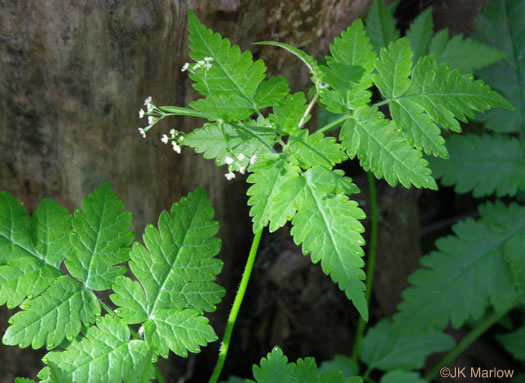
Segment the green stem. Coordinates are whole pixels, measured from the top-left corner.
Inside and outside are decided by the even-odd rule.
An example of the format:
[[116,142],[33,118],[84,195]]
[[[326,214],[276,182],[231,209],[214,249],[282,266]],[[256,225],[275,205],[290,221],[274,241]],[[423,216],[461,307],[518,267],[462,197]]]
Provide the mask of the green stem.
[[[366,294],[367,306],[370,306],[371,297],[373,285],[376,255],[378,230],[378,216],[377,195],[374,175],[370,172],[367,173],[368,178],[370,205],[370,218],[371,222],[370,235],[370,242],[368,252],[366,283]],[[366,328],[366,323],[361,316],[358,321],[352,354],[352,358],[357,359],[359,355],[360,344]]]
[[456,357],[466,349],[488,329],[493,325],[501,318],[508,313],[510,309],[500,313],[495,312],[481,320],[464,338],[433,367],[428,372],[423,378],[424,379],[429,382],[439,374],[441,368],[448,366],[456,359]]
[[372,106],[374,107],[378,107],[384,105],[385,105],[391,102],[393,100],[388,99],[386,100],[384,100],[373,104]]
[[218,359],[211,377],[208,383],[216,383],[221,373],[227,355],[231,337],[234,326],[246,291],[257,253],[263,230],[262,229],[255,234],[243,274],[228,320],[223,339],[219,353]]
[[299,128],[302,128],[306,121],[306,119],[308,115],[311,111],[313,107],[317,101],[319,97],[319,93],[316,92],[314,96],[308,105],[298,125]]
[[333,129],[337,127],[342,123],[347,120],[351,118],[351,116],[349,115],[345,115],[335,120],[328,124],[317,130],[317,132],[325,132],[329,130]]

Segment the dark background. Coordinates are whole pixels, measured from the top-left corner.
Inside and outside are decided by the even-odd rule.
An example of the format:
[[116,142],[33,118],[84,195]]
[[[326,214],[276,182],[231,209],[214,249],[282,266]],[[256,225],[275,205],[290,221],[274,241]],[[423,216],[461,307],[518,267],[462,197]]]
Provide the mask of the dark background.
[[[223,170],[185,148],[180,156],[159,140],[171,128],[189,131],[202,123],[194,119],[173,118],[158,125],[143,139],[136,129],[144,124],[137,114],[147,96],[153,96],[155,105],[184,105],[197,97],[181,67],[188,59],[186,14],[191,8],[206,25],[266,61],[270,74],[287,74],[292,91],[306,90],[309,76],[303,65],[291,55],[272,47],[251,46],[252,41],[275,40],[298,46],[316,57],[323,57],[333,37],[359,17],[365,17],[370,0],[197,0],[191,1],[103,0],[0,0],[0,190],[8,190],[32,212],[43,197],[50,197],[73,210],[85,195],[107,180],[133,215],[137,240],[146,224],[155,222],[161,210],[168,209],[175,200],[198,187],[204,187],[209,194],[222,230],[223,247],[220,256],[226,263],[219,282],[229,291],[221,305],[210,317],[216,331],[221,336],[252,237],[243,179],[227,182]],[[334,284],[295,247],[286,228],[270,236],[265,235],[245,302],[240,314],[223,377],[231,373],[250,377],[252,366],[276,344],[293,360],[306,355],[328,360],[336,353],[350,354],[357,317],[356,311]],[[377,272],[371,309],[371,323],[394,312],[408,275],[417,267],[420,255],[431,248],[434,239],[448,232],[449,226],[465,215],[475,214],[475,204],[467,197],[457,197],[448,189],[432,192],[390,187],[378,181],[380,220]],[[474,20],[485,0],[403,0],[397,10],[398,27],[403,31],[424,8],[433,5],[435,31],[448,26],[453,34],[470,34]],[[206,382],[216,359],[218,341],[187,361],[174,356],[160,364],[169,382]],[[34,377],[41,368],[42,351],[0,346],[0,381],[12,382],[15,376]],[[504,369],[491,345],[480,340],[465,355]],[[349,174],[363,190],[355,199],[368,211],[366,177],[356,164],[348,164]],[[4,331],[10,314],[4,306],[0,312],[0,329]]]

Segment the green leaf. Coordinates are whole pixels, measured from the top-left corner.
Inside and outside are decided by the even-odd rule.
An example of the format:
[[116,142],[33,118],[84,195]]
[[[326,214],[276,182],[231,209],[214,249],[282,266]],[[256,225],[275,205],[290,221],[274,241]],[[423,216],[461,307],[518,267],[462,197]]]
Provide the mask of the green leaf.
[[376,61],[375,67],[378,73],[374,77],[374,82],[385,98],[389,99],[398,98],[406,92],[410,85],[410,81],[409,77],[412,71],[412,63],[411,59],[413,54],[410,47],[410,43],[407,38],[403,38],[389,44],[387,48],[383,47],[380,51],[380,56]]
[[21,306],[24,310],[17,313],[10,319],[11,326],[8,327],[3,339],[4,344],[26,347],[30,345],[36,350],[44,345],[49,349],[57,346],[66,338],[71,340],[79,334],[82,325],[89,325],[95,321],[95,315],[100,313],[100,308],[97,297],[90,291],[84,288],[81,284],[66,276],[61,276],[46,290],[44,294],[33,299],[27,299]]
[[427,383],[427,381],[421,378],[419,374],[415,372],[411,372],[400,370],[394,370],[387,373],[381,378],[380,383]]
[[157,229],[151,225],[147,226],[143,237],[146,248],[139,243],[135,243],[130,254],[130,268],[139,282],[133,282],[127,277],[118,277],[114,286],[115,293],[109,297],[118,306],[117,313],[125,323],[139,323],[145,320],[144,327],[148,346],[166,358],[168,347],[178,355],[187,356],[187,351],[199,352],[198,346],[217,339],[206,318],[202,317],[201,311],[213,311],[225,293],[223,288],[213,282],[222,267],[222,261],[213,257],[219,252],[221,241],[214,237],[218,230],[218,223],[212,219],[214,213],[205,191],[199,189],[173,205],[170,213],[163,211],[160,216]]
[[208,119],[213,121],[222,120],[227,122],[234,121],[240,121],[250,117],[253,112],[250,102],[244,98],[235,94],[231,95],[211,95],[205,98],[190,102],[190,106],[195,109],[209,115]]
[[188,17],[190,48],[190,57],[197,62],[209,57],[214,58],[209,69],[202,67],[190,74],[191,79],[195,81],[193,85],[198,92],[206,96],[235,95],[245,98],[252,106],[255,111],[258,107],[255,101],[255,92],[265,76],[266,67],[261,59],[253,62],[251,53],[248,51],[241,53],[240,48],[236,45],[231,46],[229,39],[224,39],[217,33],[201,24],[193,12],[189,10]]
[[75,212],[73,223],[73,230],[70,235],[70,240],[74,250],[69,253],[65,262],[68,269],[72,276],[83,283],[86,287],[96,290],[104,290],[110,288],[116,276],[123,274],[127,269],[123,266],[115,266],[129,259],[129,246],[133,239],[133,233],[128,230],[131,225],[131,213],[123,211],[121,202],[113,192],[107,183],[103,183],[100,187],[83,200],[82,209]]
[[[250,215],[253,220],[253,231],[256,233],[268,224],[271,217],[277,214],[283,214],[283,209],[275,210],[272,200],[277,192],[282,191],[282,184],[298,173],[298,167],[291,164],[284,155],[278,156],[277,155],[267,159],[263,159],[256,162],[252,169],[253,173],[248,177],[247,182],[254,184],[247,190],[247,195],[249,196],[248,205],[251,206]],[[270,229],[271,231],[275,231],[279,227],[285,224],[286,221],[279,221],[280,225],[276,226],[273,221]],[[293,215],[296,210],[292,210],[286,215]]]
[[31,379],[27,378],[22,378],[19,377],[15,378],[15,383],[35,383],[35,381]]
[[515,359],[520,361],[525,362],[525,349],[523,346],[525,343],[525,326],[523,326],[515,331],[505,334],[497,336],[498,341],[502,344],[506,351],[510,353]]
[[370,108],[364,107],[355,111],[352,119],[346,121],[340,133],[340,140],[352,160],[357,155],[363,168],[367,171],[371,170],[377,178],[384,178],[391,186],[395,186],[398,181],[407,188],[412,184],[418,188],[422,187],[438,189],[425,160],[421,158],[421,154],[408,144],[400,132],[396,130],[391,122],[385,119],[382,113],[378,111],[376,107]]
[[525,131],[525,79],[525,57],[522,53],[525,49],[525,31],[523,27],[525,23],[525,5],[523,1],[517,0],[495,0],[487,3],[486,8],[481,12],[476,21],[477,32],[473,35],[475,39],[492,47],[503,51],[508,54],[507,58],[496,63],[490,67],[479,71],[478,75],[507,99],[517,109],[516,113],[500,110],[489,111],[483,118],[486,122],[486,127],[492,130],[500,132],[521,132]]
[[505,259],[513,276],[514,284],[519,293],[522,302],[525,302],[525,237],[521,236],[515,236],[505,243],[503,250]]
[[31,226],[24,207],[14,198],[6,192],[0,192],[0,259],[4,260],[0,270],[0,305],[7,302],[8,308],[13,308],[21,304],[25,298],[39,295],[62,274],[58,268],[70,248],[68,234],[71,224],[71,217],[66,209],[49,199],[42,200],[34,214]]
[[390,42],[399,39],[399,32],[396,28],[396,22],[392,12],[388,9],[383,0],[373,0],[366,19],[366,31],[375,50],[378,51],[383,47],[387,46]]
[[[291,363],[288,363],[288,359],[283,353],[279,347],[274,347],[271,353],[268,353],[267,358],[262,358],[260,362],[260,367],[256,365],[253,366],[253,375],[257,383],[273,383],[277,382],[282,383],[295,383],[295,364]],[[250,379],[249,382],[253,382]]]
[[426,55],[432,39],[433,30],[432,7],[428,7],[422,13],[417,16],[411,24],[406,34],[411,46],[412,50],[414,53],[413,62],[417,62],[420,57]]
[[[507,53],[503,51],[496,49],[468,38],[464,39],[462,35],[456,35],[447,41],[446,45],[438,52],[430,52],[435,54],[439,64],[444,63],[448,64],[453,68],[458,69],[464,72],[472,72],[491,65],[506,57]],[[444,33],[448,34],[446,28]]]
[[437,250],[422,258],[421,263],[424,266],[409,277],[409,281],[413,286],[403,292],[403,301],[398,307],[400,312],[394,316],[394,325],[398,332],[415,334],[419,331],[427,331],[433,328],[441,331],[451,321],[454,328],[458,328],[471,318],[477,319],[481,317],[489,304],[498,312],[503,312],[512,306],[516,298],[516,291],[513,286],[511,273],[503,257],[503,249],[506,243],[514,237],[525,235],[525,208],[512,204],[507,207],[498,201],[494,204],[488,203],[480,207],[481,219],[475,221],[469,218],[453,226],[454,235],[439,239],[436,243]]
[[385,371],[399,369],[408,370],[424,368],[425,360],[431,353],[446,351],[452,348],[455,343],[454,339],[449,335],[436,331],[430,331],[424,334],[399,336],[393,335],[391,331],[391,322],[387,319],[383,319],[375,326],[369,329],[361,344],[361,360],[366,363],[369,369],[379,369]]
[[282,76],[272,76],[267,80],[262,82],[257,89],[255,96],[255,101],[259,109],[267,107],[272,106],[280,102],[287,96],[289,92],[288,81],[286,77]]
[[354,304],[366,321],[368,317],[367,305],[364,295],[365,286],[362,281],[365,277],[364,273],[361,268],[365,265],[362,259],[363,253],[361,247],[364,243],[361,233],[365,230],[358,220],[366,218],[364,212],[357,206],[357,202],[349,200],[345,195],[341,194],[340,186],[326,183],[327,177],[343,177],[335,173],[327,176],[330,172],[324,168],[317,166],[304,173],[305,180],[303,189],[302,204],[298,207],[298,211],[292,221],[293,227],[291,231],[295,243],[302,246],[303,254],[311,254],[311,259],[314,264],[320,261],[324,273],[330,276],[331,278]]
[[[277,130],[282,134],[289,134],[298,129],[298,126],[307,108],[305,95],[301,92],[298,92],[290,96],[273,106],[273,113],[269,119],[277,125]],[[310,116],[304,121],[307,122]]]
[[471,134],[462,136],[451,136],[447,142],[450,154],[449,160],[430,159],[430,164],[436,178],[441,178],[441,182],[446,186],[455,185],[455,192],[460,193],[472,192],[475,197],[487,196],[495,193],[498,197],[513,196],[520,190],[525,190],[525,175],[523,171],[525,164],[524,147],[517,139],[500,135],[491,136],[486,134],[481,136]]
[[326,137],[321,133],[315,133],[310,136],[307,130],[302,130],[297,133],[290,135],[288,143],[293,157],[296,158],[304,169],[318,165],[331,169],[337,164],[348,158],[334,137]]
[[[97,383],[101,382],[116,383],[137,383],[148,382],[155,377],[152,362],[153,355],[144,341],[140,340],[130,340],[130,331],[128,327],[113,317],[107,316],[97,320],[97,326],[89,327],[86,331],[86,336],[78,340],[74,340],[65,350],[60,352],[56,351],[48,353],[42,360],[49,365],[53,364],[59,368],[62,376],[68,377],[68,381],[74,382]],[[49,383],[54,381],[50,376],[50,368],[49,366],[40,371],[39,376],[42,382]]]
[[335,95],[331,90],[323,89],[320,90],[321,102],[328,106],[328,109],[336,113],[342,113],[347,111],[347,109],[353,109],[365,105],[370,102],[371,97],[371,93],[368,89],[372,86],[372,79],[373,67],[376,57],[365,31],[361,20],[356,20],[349,28],[341,33],[341,37],[336,37],[330,47],[331,56],[326,57],[327,66],[321,67],[323,71],[324,75],[323,81],[327,83],[338,91]]
[[251,120],[247,122],[231,124],[225,123],[204,124],[203,127],[194,130],[185,136],[184,144],[191,147],[198,153],[204,153],[204,159],[216,159],[217,166],[225,165],[227,156],[233,159],[237,159],[241,153],[246,159],[243,161],[234,161],[232,165],[233,170],[238,170],[242,167],[248,166],[250,158],[254,155],[260,157],[265,154],[274,153],[273,144],[276,134],[274,129],[267,126],[267,120],[263,120],[255,121]]
[[347,356],[338,354],[333,357],[332,360],[325,361],[320,364],[319,371],[321,373],[327,372],[331,370],[337,370],[342,371],[344,377],[347,378],[353,377],[359,373],[359,368],[357,360]]

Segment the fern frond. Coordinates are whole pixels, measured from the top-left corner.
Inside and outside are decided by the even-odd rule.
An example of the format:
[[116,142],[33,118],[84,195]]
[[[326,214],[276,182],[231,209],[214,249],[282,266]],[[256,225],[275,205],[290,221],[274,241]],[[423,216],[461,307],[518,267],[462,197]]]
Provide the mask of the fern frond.
[[481,220],[467,219],[453,226],[454,235],[442,238],[435,243],[438,250],[422,258],[421,262],[423,266],[409,277],[409,281],[413,286],[404,291],[402,303],[398,307],[399,313],[394,316],[394,324],[398,331],[410,333],[432,329],[442,330],[450,320],[455,328],[461,327],[469,318],[479,318],[488,306],[493,306],[497,312],[503,312],[512,306],[517,295],[512,283],[512,275],[503,257],[504,246],[515,237],[525,235],[525,208],[512,204],[508,207],[499,202],[494,204],[488,203],[480,207]]
[[130,269],[137,278],[138,282],[132,282],[128,277],[118,277],[114,285],[115,294],[110,295],[111,300],[118,306],[117,313],[125,323],[140,323],[144,321],[145,339],[147,344],[151,349],[167,358],[169,348],[178,355],[187,356],[187,351],[198,352],[200,346],[217,339],[206,318],[202,316],[201,311],[213,311],[224,294],[224,289],[213,282],[222,267],[222,262],[214,257],[220,249],[220,240],[214,236],[218,230],[218,223],[212,220],[213,210],[203,189],[199,189],[173,205],[171,213],[165,212],[161,213],[157,229],[151,225],[146,228],[144,236],[145,247],[135,242],[130,255]]
[[392,335],[390,319],[383,319],[375,326],[369,329],[361,344],[361,360],[367,365],[369,369],[379,369],[384,371],[400,369],[405,370],[419,369],[424,367],[426,358],[433,353],[446,351],[450,349],[455,345],[455,341],[450,335],[434,330],[424,334],[399,336]]
[[390,42],[399,39],[399,32],[396,28],[396,22],[394,18],[392,10],[385,5],[384,0],[373,0],[368,12],[366,20],[366,31],[375,50],[378,51],[383,47],[387,46]]
[[525,61],[521,52],[525,52],[525,32],[523,28],[525,24],[525,4],[519,0],[497,0],[486,3],[488,4],[477,17],[475,39],[492,47],[507,52],[507,58],[496,63],[490,67],[476,72],[480,77],[505,97],[510,103],[516,107],[516,112],[512,113],[502,110],[496,110],[490,111],[482,117],[487,128],[499,132],[525,132],[525,93],[523,89],[525,85]]
[[391,186],[395,186],[398,181],[407,188],[412,184],[417,187],[424,187],[432,189],[438,189],[426,162],[418,151],[408,144],[400,132],[396,130],[391,122],[385,119],[382,113],[378,111],[376,107],[363,107],[354,111],[353,118],[346,121],[340,133],[340,140],[352,160],[357,155],[363,168],[372,171],[377,178],[384,178]]
[[430,164],[436,178],[441,178],[441,182],[446,186],[454,185],[457,193],[473,192],[474,197],[480,197],[495,194],[499,197],[508,195],[513,196],[520,190],[525,190],[525,174],[523,170],[525,166],[525,148],[517,139],[500,135],[491,136],[487,135],[480,136],[471,134],[462,136],[453,136],[449,138],[447,145],[451,156],[448,160],[430,159]]
[[192,85],[200,93],[206,96],[235,95],[245,98],[256,112],[259,107],[255,101],[255,92],[265,76],[266,67],[261,59],[253,62],[251,53],[248,51],[241,53],[240,48],[236,45],[231,46],[229,40],[212,31],[201,24],[193,12],[189,11],[188,16],[190,47],[190,57],[197,62],[209,57],[214,58],[209,69],[202,68],[190,74],[191,79],[196,82]]
[[143,340],[131,340],[129,327],[113,317],[108,316],[97,319],[97,326],[92,326],[87,329],[85,337],[72,341],[65,351],[54,351],[46,354],[42,361],[49,365],[39,372],[38,376],[42,382],[48,383],[55,382],[50,366],[54,368],[64,380],[57,381],[66,381],[92,383],[106,382],[111,383],[139,383],[150,382],[155,376],[152,363],[153,353]]

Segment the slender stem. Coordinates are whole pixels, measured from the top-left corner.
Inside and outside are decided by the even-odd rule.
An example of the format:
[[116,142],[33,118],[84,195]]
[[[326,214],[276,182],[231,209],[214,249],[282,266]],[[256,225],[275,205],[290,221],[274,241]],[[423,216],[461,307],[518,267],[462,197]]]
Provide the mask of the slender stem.
[[378,107],[389,103],[393,100],[388,99],[386,100],[384,100],[373,104],[372,106]]
[[[377,195],[374,175],[370,172],[367,173],[368,178],[370,205],[370,218],[371,222],[370,235],[370,242],[368,252],[366,283],[366,294],[367,306],[370,306],[371,297],[373,285],[377,244],[378,228],[378,216]],[[352,358],[357,359],[359,354],[360,343],[365,331],[366,323],[361,316],[358,321],[358,323],[354,343],[354,347],[352,353]]]
[[329,130],[333,129],[337,127],[343,122],[351,118],[351,116],[349,115],[345,115],[335,120],[328,124],[317,130],[317,132],[325,132]]
[[494,312],[483,319],[449,352],[433,367],[428,372],[423,378],[425,380],[429,382],[439,374],[441,368],[448,366],[456,359],[456,357],[466,349],[488,329],[493,325],[501,318],[508,313],[510,309],[501,313]]
[[219,353],[218,359],[211,377],[208,383],[216,383],[221,373],[227,354],[233,329],[246,291],[257,253],[263,230],[262,229],[255,234],[243,274],[228,320],[223,339]]
[[311,110],[317,101],[319,97],[319,94],[316,92],[314,96],[308,105],[306,110],[301,119],[298,125],[299,128],[302,128],[306,121],[306,119]]

